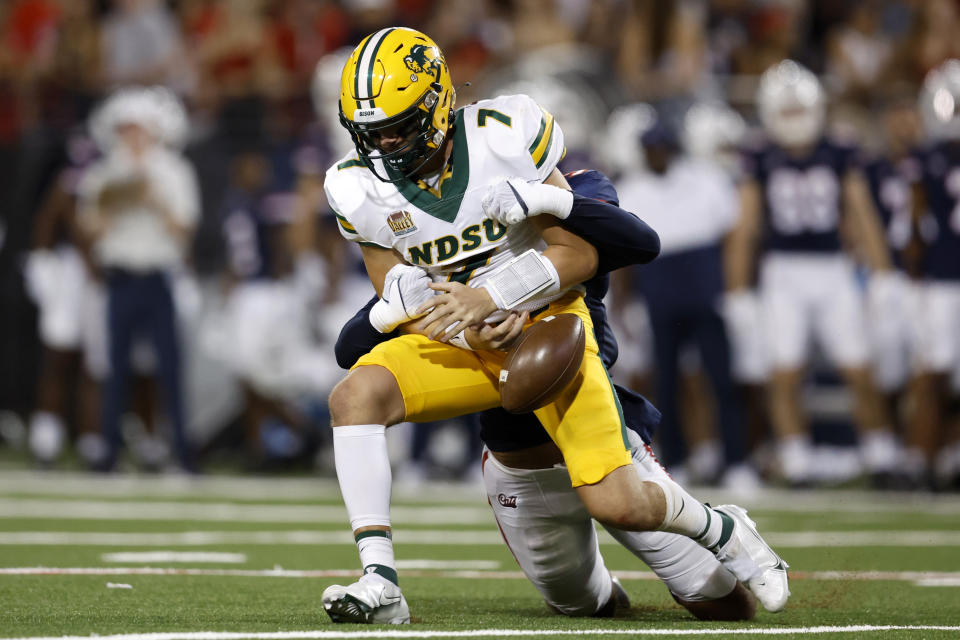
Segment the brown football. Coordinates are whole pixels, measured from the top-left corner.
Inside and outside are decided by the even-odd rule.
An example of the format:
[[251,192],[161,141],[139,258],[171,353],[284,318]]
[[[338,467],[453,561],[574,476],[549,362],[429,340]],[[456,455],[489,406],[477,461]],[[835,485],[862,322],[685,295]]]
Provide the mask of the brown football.
[[509,350],[500,374],[499,385],[502,405],[505,410],[515,414],[527,413],[549,404],[573,379],[579,370],[584,354],[586,336],[582,320],[574,314],[560,314],[547,317],[535,323],[522,334],[516,344]]

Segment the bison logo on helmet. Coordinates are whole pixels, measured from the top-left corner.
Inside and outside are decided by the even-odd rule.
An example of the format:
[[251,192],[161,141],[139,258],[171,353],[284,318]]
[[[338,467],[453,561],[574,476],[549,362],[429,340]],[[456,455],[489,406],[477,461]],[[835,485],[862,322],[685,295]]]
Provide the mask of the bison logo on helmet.
[[436,52],[432,51],[433,47],[421,44],[417,44],[412,46],[408,55],[404,57],[404,62],[407,68],[416,73],[429,73],[438,79],[440,63],[438,59],[429,57],[428,52],[436,56]]

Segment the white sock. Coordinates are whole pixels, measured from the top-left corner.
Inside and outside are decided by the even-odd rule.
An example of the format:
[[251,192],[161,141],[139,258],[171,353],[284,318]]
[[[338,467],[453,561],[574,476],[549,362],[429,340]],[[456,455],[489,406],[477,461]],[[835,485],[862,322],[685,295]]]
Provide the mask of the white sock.
[[[333,427],[333,441],[336,470],[341,491],[353,531],[370,526],[390,526],[390,501],[392,477],[386,442],[384,425],[349,425]],[[355,535],[361,560],[365,573],[376,573],[393,582],[398,583],[390,530],[366,530]]]
[[39,460],[43,462],[52,462],[58,458],[62,452],[66,438],[66,430],[60,416],[51,412],[40,411],[33,414],[30,424],[29,437],[28,441],[31,453]]
[[733,522],[731,518],[696,500],[672,479],[656,478],[644,478],[645,481],[655,483],[662,489],[666,502],[666,514],[663,522],[657,529],[683,535],[692,539],[702,546],[712,551],[722,548],[730,538],[733,528]]
[[863,461],[868,471],[876,473],[890,472],[897,468],[897,458],[899,450],[897,443],[892,433],[887,430],[872,430],[864,433],[861,437],[861,444],[860,448]]
[[784,478],[791,482],[803,482],[810,479],[813,454],[809,438],[803,434],[783,437],[778,445],[778,454],[780,471]]

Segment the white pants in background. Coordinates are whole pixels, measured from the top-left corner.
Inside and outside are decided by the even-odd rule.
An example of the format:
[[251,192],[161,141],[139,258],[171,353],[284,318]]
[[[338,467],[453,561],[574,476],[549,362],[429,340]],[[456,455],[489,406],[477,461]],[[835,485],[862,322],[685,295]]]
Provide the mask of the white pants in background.
[[858,288],[853,263],[843,254],[830,254],[773,252],[763,258],[760,274],[760,295],[764,329],[772,370],[788,370],[800,368],[806,364],[811,351],[811,340],[815,339],[832,365],[839,368],[855,368],[867,366],[869,353],[863,295]]
[[29,253],[25,265],[25,278],[28,292],[38,307],[39,331],[42,342],[49,347],[58,350],[80,349],[83,320],[84,296],[88,281],[87,270],[78,251],[71,246],[63,245],[54,249],[36,250]]
[[960,365],[960,282],[938,281],[929,281],[919,285],[919,310],[917,326],[917,367],[923,371],[950,374],[955,373]]

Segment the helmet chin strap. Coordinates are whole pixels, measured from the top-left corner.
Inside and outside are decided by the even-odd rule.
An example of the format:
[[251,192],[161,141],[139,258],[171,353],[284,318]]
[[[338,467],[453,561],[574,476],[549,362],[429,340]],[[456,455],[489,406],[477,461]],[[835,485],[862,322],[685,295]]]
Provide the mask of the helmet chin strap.
[[[436,147],[430,153],[425,155],[424,160],[413,170],[408,175],[409,178],[414,179],[418,178],[420,171],[427,167],[439,153],[445,152],[449,139],[454,127],[452,123],[446,135],[439,131],[434,136]],[[441,171],[449,159],[444,157],[443,163],[434,170],[429,172],[428,175]],[[439,142],[435,141],[439,135]]]

